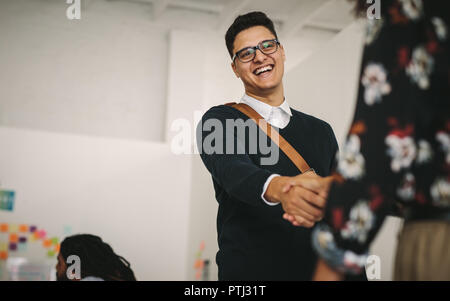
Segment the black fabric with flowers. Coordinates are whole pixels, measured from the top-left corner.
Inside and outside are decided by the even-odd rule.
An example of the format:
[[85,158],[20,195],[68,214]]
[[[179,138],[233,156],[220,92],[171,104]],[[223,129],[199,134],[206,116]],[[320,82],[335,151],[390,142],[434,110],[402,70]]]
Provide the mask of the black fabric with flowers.
[[314,231],[313,244],[318,253],[332,266],[346,273],[361,273],[364,266],[368,248],[386,217],[395,206],[402,213],[450,210],[450,96],[449,46],[450,26],[448,1],[395,0],[389,1],[383,0],[381,4],[381,19],[368,20],[362,64],[357,104],[353,122],[344,147],[337,156],[336,172],[340,180],[331,187],[324,221]]

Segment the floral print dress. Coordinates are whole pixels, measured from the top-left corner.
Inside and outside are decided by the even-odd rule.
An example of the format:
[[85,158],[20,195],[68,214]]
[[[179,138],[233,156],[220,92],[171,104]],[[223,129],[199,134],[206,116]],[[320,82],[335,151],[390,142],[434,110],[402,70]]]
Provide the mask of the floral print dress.
[[313,231],[313,245],[321,257],[331,266],[344,273],[359,274],[364,270],[369,247],[387,215],[393,212],[420,211],[432,210],[439,211],[450,210],[450,104],[449,21],[450,8],[446,1],[404,0],[382,0],[381,5],[381,19],[368,20],[357,103],[354,119],[345,144],[338,154],[335,172],[338,179],[331,187],[324,219]]

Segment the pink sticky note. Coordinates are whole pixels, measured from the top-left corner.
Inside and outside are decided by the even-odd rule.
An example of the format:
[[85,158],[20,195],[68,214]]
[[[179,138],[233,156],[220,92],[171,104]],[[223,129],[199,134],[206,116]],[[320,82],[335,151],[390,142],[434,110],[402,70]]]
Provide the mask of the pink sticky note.
[[45,230],[39,230],[38,233],[39,238],[43,239],[44,238],[45,238],[47,233],[46,232]]
[[205,248],[205,242],[203,241],[201,241],[200,245],[200,249],[202,252]]

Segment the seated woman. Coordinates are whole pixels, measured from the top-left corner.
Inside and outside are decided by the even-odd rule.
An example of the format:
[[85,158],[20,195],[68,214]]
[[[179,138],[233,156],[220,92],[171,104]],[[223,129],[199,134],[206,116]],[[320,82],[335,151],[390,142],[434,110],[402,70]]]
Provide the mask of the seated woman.
[[[57,274],[57,281],[63,281],[77,280],[86,281],[137,281],[132,270],[131,270],[129,262],[122,257],[116,254],[110,246],[97,236],[86,234],[75,235],[65,238],[61,244],[60,251],[58,255],[58,262],[56,266]],[[79,279],[71,276],[77,276],[75,269],[78,263],[74,262],[69,257],[73,255],[79,257]],[[75,274],[66,275],[71,262],[73,262],[74,268]],[[67,262],[68,257],[69,258],[69,267]]]

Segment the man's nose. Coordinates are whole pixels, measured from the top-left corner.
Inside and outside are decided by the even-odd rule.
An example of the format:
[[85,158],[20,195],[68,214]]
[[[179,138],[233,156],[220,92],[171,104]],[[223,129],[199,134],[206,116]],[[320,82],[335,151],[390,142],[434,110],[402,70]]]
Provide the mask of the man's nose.
[[263,53],[262,52],[260,49],[256,49],[255,55],[254,62],[263,62],[267,56]]

